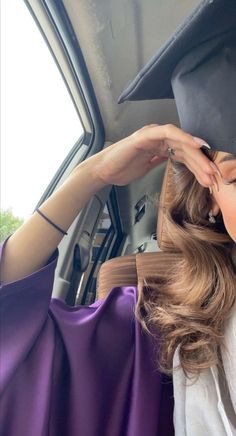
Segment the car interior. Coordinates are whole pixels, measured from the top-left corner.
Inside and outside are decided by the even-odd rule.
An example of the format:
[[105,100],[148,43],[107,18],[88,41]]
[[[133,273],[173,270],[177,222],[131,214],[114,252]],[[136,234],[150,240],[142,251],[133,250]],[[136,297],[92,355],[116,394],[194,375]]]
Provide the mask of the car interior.
[[[121,104],[117,103],[118,97],[140,70],[170,36],[189,13],[200,3],[196,0],[185,0],[178,2],[171,0],[150,0],[146,2],[139,0],[100,0],[63,0],[51,1],[24,0],[45,39],[62,75],[84,128],[84,134],[63,162],[35,208],[39,207],[68,176],[74,167],[83,160],[127,136],[147,124],[179,124],[176,107],[173,100],[128,101]],[[104,298],[112,287],[131,284],[135,286],[142,277],[166,275],[166,264],[169,268],[178,255],[166,236],[165,227],[165,208],[171,200],[171,190],[172,178],[171,166],[169,160],[150,171],[146,176],[125,186],[107,186],[96,194],[81,211],[68,230],[68,234],[59,245],[59,257],[54,279],[53,296],[63,298],[69,305],[90,304],[99,298]],[[158,198],[160,207],[155,206]]]

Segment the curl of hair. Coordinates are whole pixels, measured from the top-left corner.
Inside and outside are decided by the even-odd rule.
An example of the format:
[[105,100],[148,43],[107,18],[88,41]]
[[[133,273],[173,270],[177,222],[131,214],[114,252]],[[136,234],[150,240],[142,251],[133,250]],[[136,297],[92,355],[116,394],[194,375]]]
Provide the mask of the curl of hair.
[[[174,250],[181,253],[173,268],[169,270],[168,278],[153,279],[147,276],[138,286],[138,299],[135,309],[135,314],[145,331],[158,339],[158,347],[156,357],[156,363],[159,370],[169,375],[173,373],[173,358],[175,350],[179,347],[180,364],[187,377],[199,375],[200,371],[216,364],[221,367],[220,346],[224,346],[224,322],[230,316],[230,312],[235,302],[236,294],[236,245],[227,232],[220,212],[214,225],[208,221],[208,214],[210,209],[211,197],[208,189],[201,186],[193,175],[184,164],[173,162],[174,188],[174,198],[166,212],[166,229],[168,237],[172,242]],[[209,157],[213,160],[215,153],[209,151]]]

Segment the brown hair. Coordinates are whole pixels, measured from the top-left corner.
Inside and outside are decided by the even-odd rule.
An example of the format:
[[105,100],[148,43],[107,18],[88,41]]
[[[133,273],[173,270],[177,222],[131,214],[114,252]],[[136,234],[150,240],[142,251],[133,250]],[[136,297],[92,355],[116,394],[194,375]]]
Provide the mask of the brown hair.
[[[198,375],[201,370],[220,363],[219,345],[224,345],[223,326],[235,301],[236,293],[236,245],[229,235],[224,225],[221,213],[217,216],[216,224],[209,223],[208,214],[210,209],[211,197],[208,189],[201,186],[193,175],[184,164],[173,162],[174,184],[174,199],[167,211],[166,220],[166,225],[168,236],[174,245],[175,251],[182,253],[175,265],[169,272],[168,278],[153,281],[150,277],[143,280],[139,285],[138,301],[135,310],[135,314],[145,331],[154,336],[153,327],[157,328],[159,345],[156,362],[159,370],[167,374],[171,374],[173,370],[173,358],[175,350],[179,345],[179,353],[180,363],[186,375]],[[209,152],[210,159],[214,160],[216,152]]]

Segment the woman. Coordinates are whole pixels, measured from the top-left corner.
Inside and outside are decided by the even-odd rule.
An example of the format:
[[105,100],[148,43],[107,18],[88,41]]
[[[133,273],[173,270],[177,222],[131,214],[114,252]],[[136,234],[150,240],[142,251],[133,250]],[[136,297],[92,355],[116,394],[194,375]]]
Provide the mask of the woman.
[[236,352],[235,334],[236,330],[236,179],[236,154],[209,151],[207,153],[217,166],[220,172],[216,176],[216,184],[208,190],[199,184],[185,165],[173,161],[174,182],[172,185],[173,199],[165,216],[166,220],[165,227],[168,237],[172,242],[174,251],[179,251],[181,255],[169,271],[168,280],[161,276],[157,280],[145,279],[140,287],[136,315],[145,330],[153,335],[149,327],[156,326],[161,343],[156,358],[157,367],[167,374],[173,374],[175,406],[175,435],[197,435],[231,436],[236,434],[236,368],[235,364]]
[[[151,336],[141,334],[140,327],[134,320],[133,312],[137,299],[135,286],[114,288],[105,299],[88,306],[69,307],[58,299],[50,300],[58,252],[57,247],[63,236],[63,232],[68,229],[81,209],[97,191],[108,184],[124,185],[142,176],[167,158],[167,146],[175,150],[175,159],[184,164],[204,188],[216,186],[217,167],[202,153],[203,140],[195,138],[173,125],[146,126],[91,157],[77,166],[65,182],[40,207],[43,216],[36,212],[13,234],[4,241],[1,262],[1,275],[2,285],[0,294],[1,344],[1,427],[0,432],[1,436],[75,435],[80,434],[88,436],[99,435],[106,436],[125,435],[132,436],[173,434],[172,401],[171,384],[164,379],[153,364],[153,344]],[[221,206],[224,211],[223,199]]]
[[236,275],[235,243],[236,239],[236,195],[235,191],[236,167],[236,126],[235,119],[236,97],[236,5],[235,0],[202,0],[174,33],[141,70],[120,96],[118,102],[142,100],[175,98],[181,128],[185,131],[203,138],[212,146],[209,156],[220,169],[216,177],[217,189],[212,187],[211,194],[198,183],[185,165],[174,163],[173,200],[167,215],[167,232],[174,249],[181,253],[180,259],[169,272],[168,280],[160,278],[156,284],[146,279],[140,289],[136,314],[147,332],[150,322],[155,324],[161,337],[161,348],[157,359],[158,367],[168,373],[173,372],[175,407],[174,419],[176,436],[195,436],[231,436],[236,434],[236,375],[235,358],[236,348],[235,337],[236,309],[235,305]]

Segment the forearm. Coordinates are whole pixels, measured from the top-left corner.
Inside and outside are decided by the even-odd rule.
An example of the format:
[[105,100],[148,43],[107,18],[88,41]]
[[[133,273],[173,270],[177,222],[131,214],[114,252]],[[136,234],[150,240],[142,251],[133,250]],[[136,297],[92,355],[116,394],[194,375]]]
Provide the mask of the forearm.
[[[32,273],[45,265],[47,261],[60,242],[64,235],[55,228],[35,211],[14,233],[7,241],[1,263],[1,281],[6,283],[17,280]],[[95,163],[93,156],[77,166],[66,180],[39,208],[49,219],[66,232],[78,214],[94,194],[106,185],[93,176],[93,167]]]

